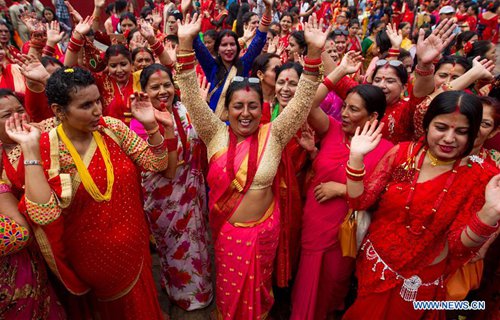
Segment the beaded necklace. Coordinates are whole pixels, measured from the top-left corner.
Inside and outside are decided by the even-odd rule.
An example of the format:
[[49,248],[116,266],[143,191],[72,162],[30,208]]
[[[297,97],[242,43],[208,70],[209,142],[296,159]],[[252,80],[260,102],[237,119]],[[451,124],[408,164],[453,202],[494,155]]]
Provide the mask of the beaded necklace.
[[[411,204],[413,200],[416,188],[417,182],[420,172],[422,166],[425,159],[425,154],[422,154],[420,157],[413,180],[410,187],[410,191],[407,198],[404,209],[405,209],[406,229],[412,234],[418,236],[422,234],[427,227],[423,222],[416,232],[410,224],[410,216]],[[457,170],[459,165],[460,165],[461,159],[457,159],[453,165],[451,173],[445,183],[445,185],[442,191],[436,200],[431,211],[435,214],[440,207],[449,188],[453,183],[456,177]],[[427,146],[423,150],[424,153],[428,153]]]

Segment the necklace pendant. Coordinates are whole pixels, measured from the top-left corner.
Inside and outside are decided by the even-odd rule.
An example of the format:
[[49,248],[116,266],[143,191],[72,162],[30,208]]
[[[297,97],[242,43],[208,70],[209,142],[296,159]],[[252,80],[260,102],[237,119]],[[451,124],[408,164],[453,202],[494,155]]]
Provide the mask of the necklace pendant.
[[415,275],[414,275],[409,278],[404,280],[403,284],[400,291],[400,296],[406,301],[415,301],[418,291],[419,288],[422,284],[422,280],[419,276]]
[[410,225],[407,225],[406,228],[410,233],[416,236],[418,236],[422,235],[424,229],[425,231],[426,229],[426,227],[425,226],[421,226],[422,231],[414,231]]

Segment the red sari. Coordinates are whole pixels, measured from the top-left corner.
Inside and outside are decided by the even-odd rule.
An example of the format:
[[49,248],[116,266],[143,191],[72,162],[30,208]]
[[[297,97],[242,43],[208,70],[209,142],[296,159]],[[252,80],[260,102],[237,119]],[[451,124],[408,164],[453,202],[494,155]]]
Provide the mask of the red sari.
[[[362,196],[349,200],[352,208],[362,210],[372,206],[378,200],[369,229],[358,256],[356,270],[359,284],[358,297],[354,304],[346,313],[343,319],[419,319],[423,318],[444,319],[444,311],[432,311],[414,310],[412,301],[437,300],[445,300],[445,288],[442,280],[452,274],[472,257],[480,247],[465,247],[461,240],[462,231],[469,221],[483,206],[485,186],[498,169],[485,162],[481,165],[472,163],[458,167],[455,180],[448,188],[441,205],[433,212],[436,201],[441,194],[451,174],[451,170],[426,181],[417,183],[408,214],[404,208],[410,191],[411,182],[416,171],[411,164],[422,147],[421,143],[402,143],[392,149],[380,162],[374,172],[365,183],[365,191]],[[404,294],[409,292],[403,281],[417,276],[422,280],[422,284],[411,298]],[[431,265],[444,249],[448,244],[448,255],[439,263]],[[418,234],[409,230],[421,230]]]
[[[59,139],[55,129],[48,133],[42,134],[40,145],[41,155],[51,188],[59,200],[54,206],[49,204],[42,207],[27,200],[24,201],[29,218],[34,225],[35,234],[43,255],[49,266],[70,293],[77,296],[84,296],[89,302],[88,310],[101,319],[138,319],[147,314],[149,319],[163,319],[151,270],[151,259],[149,253],[148,231],[142,205],[142,195],[139,171],[133,161],[154,170],[146,160],[150,151],[142,140],[117,120],[109,118],[101,122],[101,133],[110,154],[115,178],[112,197],[109,201],[97,202],[89,194],[80,182],[74,163],[65,146]],[[99,190],[105,190],[107,182],[103,158],[93,140],[83,160]],[[47,216],[56,216],[54,221],[42,225],[35,223],[35,217],[40,214]],[[68,310],[72,318],[80,316],[80,310]]]
[[479,16],[479,23],[485,26],[485,27],[482,33],[481,39],[485,40],[489,40],[494,44],[498,43],[498,27],[499,29],[498,20],[498,16],[496,15],[493,16],[489,19],[485,19],[481,13]]
[[[348,205],[345,198],[334,198],[319,204],[315,198],[314,190],[317,185],[331,181],[346,185],[345,165],[349,157],[349,150],[344,140],[344,134],[339,122],[330,117],[330,123],[328,131],[321,141],[321,149],[313,163],[313,169],[315,176],[308,190],[302,218],[301,239],[301,253],[298,273],[294,283],[294,289],[292,295],[292,315],[291,319],[304,320],[324,319],[330,312],[344,309],[344,300],[349,288],[355,260],[349,257],[343,257],[339,244],[338,235],[339,228],[348,211]],[[365,164],[367,175],[371,173],[380,159],[393,145],[387,141],[383,139],[374,151],[369,153],[365,158]]]
[[[274,302],[272,291],[272,277],[273,265],[279,238],[279,229],[280,213],[276,195],[274,200],[264,215],[259,221],[233,224],[228,221],[232,215],[238,208],[244,196],[225,172],[228,153],[228,149],[223,149],[215,154],[210,160],[207,180],[210,188],[209,199],[209,219],[214,242],[216,271],[216,291],[217,319],[265,319]],[[249,153],[252,136],[236,145],[234,165],[235,178],[241,186],[246,185]],[[270,125],[265,125],[260,128],[258,136],[258,152],[257,165],[258,167],[270,133]]]

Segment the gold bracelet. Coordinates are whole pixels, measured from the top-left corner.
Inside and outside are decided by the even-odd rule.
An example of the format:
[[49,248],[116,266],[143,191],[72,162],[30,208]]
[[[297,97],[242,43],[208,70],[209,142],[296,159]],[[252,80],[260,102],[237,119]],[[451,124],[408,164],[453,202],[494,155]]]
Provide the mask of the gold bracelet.
[[158,132],[159,130],[159,125],[157,125],[154,129],[150,130],[146,130],[146,133],[149,135],[147,136],[152,136]]
[[195,54],[193,51],[192,53],[186,54],[177,54],[177,57],[180,58],[184,58],[191,57],[195,56]]

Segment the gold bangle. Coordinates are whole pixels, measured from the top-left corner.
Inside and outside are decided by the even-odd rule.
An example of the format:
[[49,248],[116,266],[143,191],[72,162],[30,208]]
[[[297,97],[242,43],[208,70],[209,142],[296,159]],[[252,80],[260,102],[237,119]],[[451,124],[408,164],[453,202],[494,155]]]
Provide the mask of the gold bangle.
[[159,130],[159,125],[157,125],[154,129],[150,130],[146,130],[146,133],[149,135],[147,136],[152,136],[158,132]]
[[192,57],[196,55],[195,54],[193,51],[192,53],[186,54],[177,54],[177,57],[180,58]]

